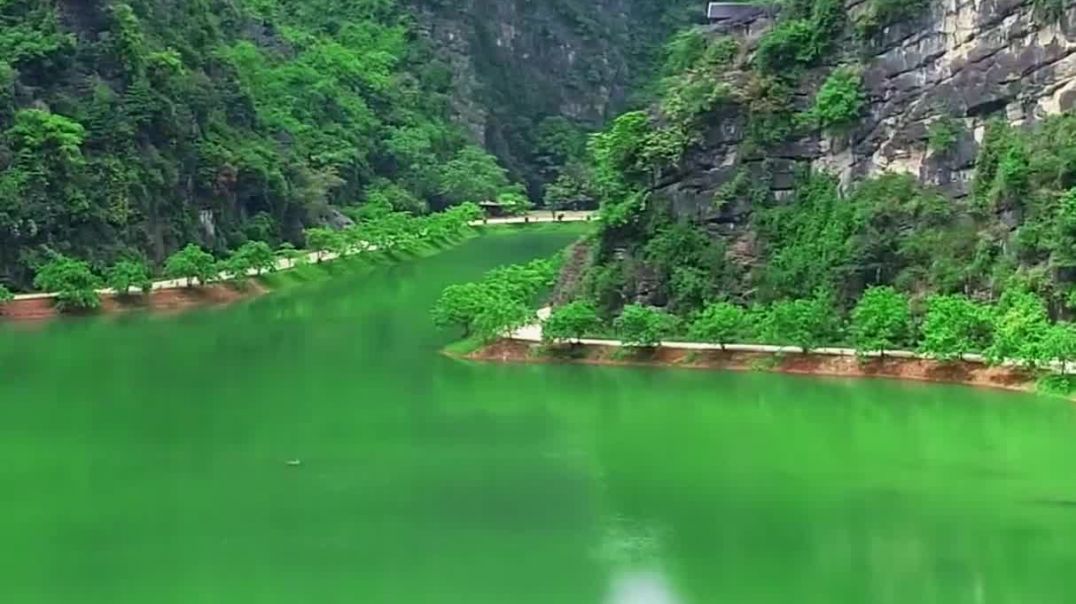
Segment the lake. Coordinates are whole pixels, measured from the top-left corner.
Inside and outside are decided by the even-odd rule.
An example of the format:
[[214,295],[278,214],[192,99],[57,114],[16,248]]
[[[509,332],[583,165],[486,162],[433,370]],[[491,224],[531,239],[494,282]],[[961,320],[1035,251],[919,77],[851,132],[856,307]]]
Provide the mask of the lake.
[[428,312],[443,286],[476,278],[493,266],[549,255],[575,238],[579,232],[524,231],[479,237],[435,256],[377,268],[334,266],[335,277],[289,288],[245,304],[173,316],[126,316],[0,328],[0,601],[16,603],[388,603],[698,604],[703,603],[1019,603],[1076,601],[1076,439],[1076,412],[1064,401],[961,387],[666,369],[468,363],[437,353],[454,336],[432,326]]

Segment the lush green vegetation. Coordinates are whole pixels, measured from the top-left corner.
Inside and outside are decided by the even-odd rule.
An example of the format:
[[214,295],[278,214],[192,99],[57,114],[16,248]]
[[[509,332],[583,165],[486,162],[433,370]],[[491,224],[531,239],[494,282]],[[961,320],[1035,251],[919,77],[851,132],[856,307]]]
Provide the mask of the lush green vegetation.
[[855,123],[865,109],[866,98],[861,85],[861,76],[855,67],[844,66],[833,71],[819,89],[810,116],[822,129],[839,132]]
[[[370,254],[394,255],[415,253],[425,246],[435,246],[459,240],[469,228],[469,224],[483,216],[476,204],[464,203],[441,212],[419,216],[368,206],[355,226],[341,230],[318,228],[308,233],[309,251],[301,251],[286,243],[275,251],[263,241],[248,241],[225,257],[219,258],[196,244],[189,244],[166,258],[162,274],[170,278],[185,280],[187,286],[204,285],[220,280],[242,280],[251,275],[259,276],[276,269],[281,258],[296,264],[306,261],[311,254],[320,259],[330,253],[343,255],[361,251]],[[39,269],[34,285],[39,290],[57,293],[57,305],[60,310],[91,310],[100,307],[99,289],[106,286],[120,295],[128,295],[133,288],[147,294],[152,288],[152,273],[146,263],[137,259],[121,259],[99,276],[88,263],[60,255],[56,255]],[[11,292],[5,288],[0,291],[0,303],[9,300]]]
[[648,348],[656,346],[675,333],[678,323],[677,318],[656,308],[637,304],[631,304],[624,307],[621,313],[616,318],[613,324],[615,331],[624,345],[633,348]]
[[106,272],[105,279],[105,284],[119,295],[128,295],[131,289],[135,289],[147,294],[152,287],[152,280],[149,269],[143,261],[128,259],[119,261]]
[[35,278],[34,284],[38,289],[56,293],[56,305],[62,310],[90,310],[100,307],[100,297],[96,290],[101,286],[101,279],[94,274],[87,263],[57,254],[41,267]]
[[543,322],[543,338],[548,341],[554,341],[567,340],[571,342],[575,342],[586,336],[594,333],[601,325],[601,320],[594,305],[585,301],[576,301],[561,306],[553,310],[552,314]]
[[464,338],[474,337],[486,341],[502,336],[514,329],[534,322],[534,305],[540,292],[553,285],[559,266],[558,262],[547,260],[537,260],[523,265],[512,265],[493,270],[478,282],[450,286],[442,294],[432,311],[434,322],[441,327],[454,327],[460,329]]
[[450,75],[436,54],[415,33],[408,6],[394,0],[359,0],[342,4],[325,0],[241,0],[237,2],[118,0],[72,4],[16,0],[0,4],[0,282],[25,289],[56,253],[82,259],[97,273],[126,258],[145,258],[159,267],[173,251],[195,242],[217,257],[254,240],[275,248],[284,242],[301,245],[303,227],[321,225],[343,211],[367,202],[417,213],[466,201],[481,201],[518,193],[494,158],[471,144],[453,118]]

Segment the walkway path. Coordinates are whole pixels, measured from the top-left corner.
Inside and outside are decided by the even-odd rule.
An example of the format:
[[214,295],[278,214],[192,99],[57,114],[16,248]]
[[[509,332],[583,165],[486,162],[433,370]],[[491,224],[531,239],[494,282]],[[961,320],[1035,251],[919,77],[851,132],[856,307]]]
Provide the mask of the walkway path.
[[[472,227],[561,222],[584,222],[592,220],[597,212],[560,212],[557,219],[547,212],[533,212],[525,216],[508,217],[474,221],[470,223]],[[316,262],[320,259],[322,262],[337,259],[341,254],[326,252],[310,252],[300,259],[284,258],[276,260],[274,270],[281,271],[293,268],[298,264],[306,264]],[[167,279],[152,282],[151,290],[174,289],[188,287],[187,279]],[[14,301],[55,298],[56,293],[32,293],[15,295]],[[225,272],[218,275],[218,281],[225,281],[233,279],[235,275]],[[96,290],[100,295],[115,295],[116,291],[110,288]],[[345,255],[360,253],[374,250],[373,246],[362,249],[357,249]],[[257,270],[249,270],[246,276],[256,276],[260,274]],[[129,293],[139,293],[141,291],[133,288]]]
[[[707,351],[749,352],[775,354],[800,354],[804,352],[800,347],[752,344],[728,344],[723,347],[718,344],[699,342],[665,341],[658,344],[659,347],[684,350]],[[811,354],[834,356],[855,356],[907,359],[936,360],[911,351],[899,350],[890,350],[859,353],[853,348],[825,347],[810,349]],[[538,343],[543,342],[542,324],[551,314],[551,309],[547,307],[538,310],[537,315],[540,322],[519,328],[508,335],[508,339],[525,342]],[[575,341],[580,344],[611,347],[625,347],[624,341],[613,339],[595,339],[585,338]],[[966,354],[961,357],[964,361],[976,363],[987,363],[984,356],[976,354]]]

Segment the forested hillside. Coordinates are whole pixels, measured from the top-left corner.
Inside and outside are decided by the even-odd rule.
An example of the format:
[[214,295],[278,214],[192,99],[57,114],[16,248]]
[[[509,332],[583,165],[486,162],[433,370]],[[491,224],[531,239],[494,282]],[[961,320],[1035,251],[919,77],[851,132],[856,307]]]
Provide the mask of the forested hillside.
[[[543,180],[538,165],[562,164],[562,155],[577,153],[586,128],[600,126],[603,114],[626,103],[628,68],[645,70],[645,45],[620,50],[613,67],[594,73],[594,88],[610,87],[598,112],[561,116],[561,103],[532,98],[533,88],[514,93],[511,86],[522,80],[500,81],[497,73],[545,73],[543,92],[578,84],[579,70],[562,74],[540,60],[516,62],[523,70],[493,63],[505,57],[484,54],[494,45],[489,9],[499,7],[520,18],[519,27],[538,27],[590,50],[630,40],[619,13],[563,0],[534,16],[525,2],[457,3],[395,0],[190,0],[142,0],[79,2],[68,0],[5,0],[0,3],[0,284],[22,289],[30,283],[35,268],[57,253],[83,259],[100,268],[124,257],[141,257],[157,265],[171,252],[193,241],[219,254],[250,240],[301,243],[303,226],[345,225],[357,205],[375,204],[418,213],[467,200],[526,204],[524,179],[539,200]],[[480,31],[469,31],[463,56],[438,35],[457,18],[488,21]],[[481,146],[508,137],[516,142],[494,145],[514,170],[512,176]],[[485,114],[516,117],[519,125],[506,126],[494,119],[477,122],[466,111],[477,108]],[[547,52],[552,62],[576,50],[567,42]],[[659,39],[659,21],[647,20],[648,41]],[[529,148],[541,137],[552,160]],[[609,57],[590,56],[596,65]]]

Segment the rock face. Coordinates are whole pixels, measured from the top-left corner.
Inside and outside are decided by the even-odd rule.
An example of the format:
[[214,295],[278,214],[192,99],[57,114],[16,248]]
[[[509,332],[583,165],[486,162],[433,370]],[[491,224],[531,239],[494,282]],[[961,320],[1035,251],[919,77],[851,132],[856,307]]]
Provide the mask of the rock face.
[[[886,32],[863,77],[869,91],[872,109],[869,121],[857,133],[851,156],[852,169],[857,175],[885,170],[912,172],[926,182],[946,186],[954,195],[966,195],[971,166],[985,119],[996,116],[1006,117],[1012,123],[1022,123],[1076,107],[1076,5],[1071,4],[1058,19],[1048,18],[1036,10],[1036,0],[945,0],[935,3],[930,14],[915,22],[907,22]],[[943,114],[960,119],[966,133],[953,152],[939,155],[927,152],[924,143],[929,124]]]
[[649,73],[658,47],[670,33],[691,20],[704,20],[705,3],[689,0],[593,0],[586,2],[569,0],[411,0],[419,26],[452,72],[455,110],[476,141],[498,156],[509,169],[535,186],[538,176],[535,164],[536,131],[541,119],[561,115],[587,129],[598,128],[610,117],[624,109],[634,85]]
[[[861,62],[869,109],[853,131],[837,137],[817,135],[785,143],[752,156],[741,154],[747,117],[741,107],[731,104],[718,113],[703,147],[690,153],[678,174],[668,175],[656,193],[668,200],[678,215],[712,223],[716,228],[741,222],[750,208],[742,202],[717,208],[713,203],[714,194],[744,168],[755,179],[766,179],[777,198],[790,194],[796,167],[805,163],[838,175],[846,186],[855,179],[888,171],[909,173],[957,198],[969,194],[974,164],[987,120],[1000,116],[1017,125],[1076,108],[1076,3],[1069,1],[1059,17],[1043,15],[1035,0],[935,0],[920,18],[889,27],[868,46],[866,56],[853,50],[808,77],[798,99],[802,109],[822,74],[841,62]],[[957,141],[941,153],[927,149],[930,125],[940,119],[951,120]],[[864,9],[863,0],[847,2],[850,16]],[[748,27],[747,46],[754,43],[761,27]]]

